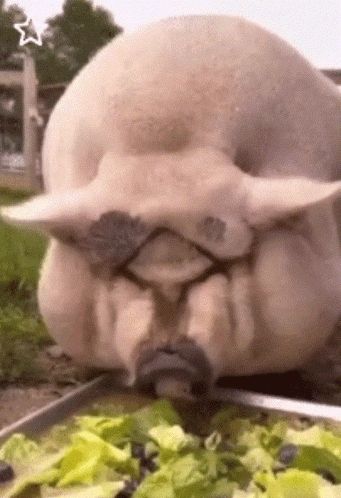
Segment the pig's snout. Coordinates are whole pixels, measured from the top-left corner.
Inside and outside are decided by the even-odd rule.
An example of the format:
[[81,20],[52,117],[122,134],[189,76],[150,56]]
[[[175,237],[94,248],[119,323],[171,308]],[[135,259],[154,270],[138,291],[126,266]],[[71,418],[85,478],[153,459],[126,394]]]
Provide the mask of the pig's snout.
[[136,377],[137,386],[143,389],[151,389],[155,391],[158,396],[179,397],[197,396],[207,392],[211,384],[212,375],[211,368],[204,352],[195,343],[186,343],[155,349],[147,349],[141,355],[137,364]]

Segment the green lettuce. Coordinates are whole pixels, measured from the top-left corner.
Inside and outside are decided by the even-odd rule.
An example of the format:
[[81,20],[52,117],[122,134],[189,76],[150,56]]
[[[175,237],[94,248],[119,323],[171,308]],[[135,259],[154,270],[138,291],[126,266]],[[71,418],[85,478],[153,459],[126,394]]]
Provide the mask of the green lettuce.
[[181,426],[177,425],[171,426],[160,425],[155,427],[154,427],[148,431],[149,436],[156,442],[160,449],[172,453],[176,453],[180,452],[184,449],[193,449],[198,447],[200,443],[199,438],[189,434],[185,433]]
[[23,464],[27,461],[31,460],[39,455],[40,451],[38,445],[33,441],[28,438],[22,434],[13,434],[7,441],[0,449],[0,459],[7,462],[11,464]]
[[156,426],[163,425],[168,425],[172,426],[177,425],[182,425],[182,420],[179,415],[168,400],[159,400],[137,411],[133,414],[133,418],[135,425],[134,440],[142,442],[146,442],[149,437],[147,432]]
[[285,472],[278,474],[277,478],[270,481],[267,490],[266,498],[320,498],[320,489],[326,484],[322,478],[311,472],[303,471],[295,469],[290,469]]
[[130,440],[134,430],[134,418],[130,415],[121,415],[123,416],[111,417],[89,416],[76,417],[76,426],[82,431],[88,431],[100,437],[106,441],[114,445],[119,445]]
[[333,476],[335,480],[338,484],[341,483],[341,460],[328,450],[306,445],[304,446],[297,447],[297,453],[291,463],[290,461],[290,466],[301,470],[307,470],[319,474],[326,471]]
[[341,437],[326,429],[317,425],[312,426],[312,427],[302,431],[298,431],[291,428],[288,428],[285,436],[285,440],[289,443],[295,444],[300,446],[304,445],[313,446],[317,448],[323,448],[328,450],[332,453],[337,457],[341,458]]
[[252,474],[258,471],[267,470],[272,470],[274,463],[274,458],[265,450],[261,447],[256,447],[256,448],[249,449],[245,455],[240,457],[241,462]]
[[[149,476],[143,481],[134,495],[134,498],[174,498],[213,498],[218,486],[217,480],[219,477],[219,458],[211,452],[209,456],[213,458],[206,458],[208,455],[203,452],[196,454],[189,454],[177,459],[171,460],[157,471]],[[234,486],[226,480],[219,482],[219,494],[223,490],[227,498],[232,496]]]
[[99,437],[87,431],[82,431],[72,436],[72,443],[61,462],[57,487],[63,487],[72,484],[86,484],[90,485],[95,484],[99,477],[105,475],[107,470],[112,469],[118,470],[134,476],[138,475],[138,461],[132,458],[129,447],[124,449],[120,449],[108,443]]
[[47,484],[53,485],[57,482],[59,475],[59,471],[57,466],[65,454],[65,450],[61,450],[57,453],[52,455],[47,455],[43,458],[33,459],[23,472],[16,478],[8,491],[4,494],[3,498],[11,498],[16,496],[26,490],[26,489],[36,485]]
[[320,493],[319,498],[341,498],[341,487],[340,485],[334,486],[329,486],[322,486],[319,492]]
[[235,490],[232,496],[232,498],[258,498],[265,497],[264,493],[260,493],[262,492],[258,490],[248,491],[246,491],[238,489],[236,490]]
[[118,486],[117,482],[122,482],[123,478],[118,476],[120,471],[122,475],[137,476],[139,471],[138,461],[132,458],[129,446],[124,449],[120,449],[106,442],[94,434],[84,431],[72,435],[71,444],[56,454],[46,456],[42,459],[33,459],[22,474],[14,482],[4,498],[13,498],[23,491],[35,485],[49,485],[58,488],[73,485],[89,485],[102,484],[98,481],[113,481],[106,486],[115,484],[114,489]]
[[41,498],[114,498],[124,487],[124,481],[120,481],[116,482],[110,482],[84,487],[77,486],[65,488],[62,490],[57,490],[48,486],[42,486],[41,493]]
[[[274,418],[270,421],[261,421],[259,416],[249,417],[243,416],[234,408],[218,412],[207,427],[209,436],[200,438],[184,430],[182,420],[169,401],[160,400],[130,414],[117,412],[111,417],[108,411],[94,415],[78,416],[72,426],[55,428],[48,437],[41,438],[39,445],[20,434],[13,436],[0,448],[0,458],[13,465],[17,477],[0,497],[13,498],[28,490],[33,491],[36,487],[40,498],[115,498],[131,479],[142,480],[132,498],[341,498],[341,436],[336,432],[317,425],[299,430],[291,428],[288,422]],[[136,450],[140,460],[132,457],[132,449]],[[141,442],[145,447],[134,446]],[[157,465],[156,470],[151,470],[153,464]],[[286,449],[285,445],[295,445]]]

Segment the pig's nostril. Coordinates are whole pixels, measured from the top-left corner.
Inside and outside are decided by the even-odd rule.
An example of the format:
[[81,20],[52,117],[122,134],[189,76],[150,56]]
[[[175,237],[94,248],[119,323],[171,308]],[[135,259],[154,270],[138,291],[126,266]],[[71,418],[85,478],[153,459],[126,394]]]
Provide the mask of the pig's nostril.
[[170,347],[165,347],[157,349],[158,352],[167,354],[172,355],[172,354],[176,354],[176,351]]
[[202,382],[199,381],[195,382],[194,382],[192,386],[192,394],[196,396],[200,396],[205,394],[208,390],[209,386],[208,384],[201,381]]

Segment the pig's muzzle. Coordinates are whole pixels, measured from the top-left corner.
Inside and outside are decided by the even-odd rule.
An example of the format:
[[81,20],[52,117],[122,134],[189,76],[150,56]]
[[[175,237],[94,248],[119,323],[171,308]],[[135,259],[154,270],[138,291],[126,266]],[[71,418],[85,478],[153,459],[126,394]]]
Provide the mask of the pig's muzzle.
[[141,389],[154,390],[158,396],[177,397],[186,397],[190,395],[198,396],[203,394],[209,390],[212,382],[212,374],[210,366],[205,354],[198,346],[191,342],[185,342],[171,346],[152,350],[145,350],[138,359],[136,371],[136,381],[137,387]]

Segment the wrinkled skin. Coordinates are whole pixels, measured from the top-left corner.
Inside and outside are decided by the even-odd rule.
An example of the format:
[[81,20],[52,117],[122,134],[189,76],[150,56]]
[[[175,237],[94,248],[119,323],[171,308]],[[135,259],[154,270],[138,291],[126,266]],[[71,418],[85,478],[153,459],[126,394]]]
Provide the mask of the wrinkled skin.
[[189,339],[203,350],[212,370],[212,380],[224,375],[246,375],[302,368],[324,345],[333,332],[341,311],[341,279],[340,248],[334,209],[340,194],[341,140],[341,98],[338,89],[281,39],[242,19],[220,16],[189,17],[160,21],[133,34],[121,35],[101,51],[71,84],[50,118],[43,149],[43,171],[46,193],[22,205],[1,211],[5,221],[50,234],[50,245],[42,267],[38,293],[40,310],[52,336],[78,363],[106,369],[124,368],[133,382],[140,353]]

